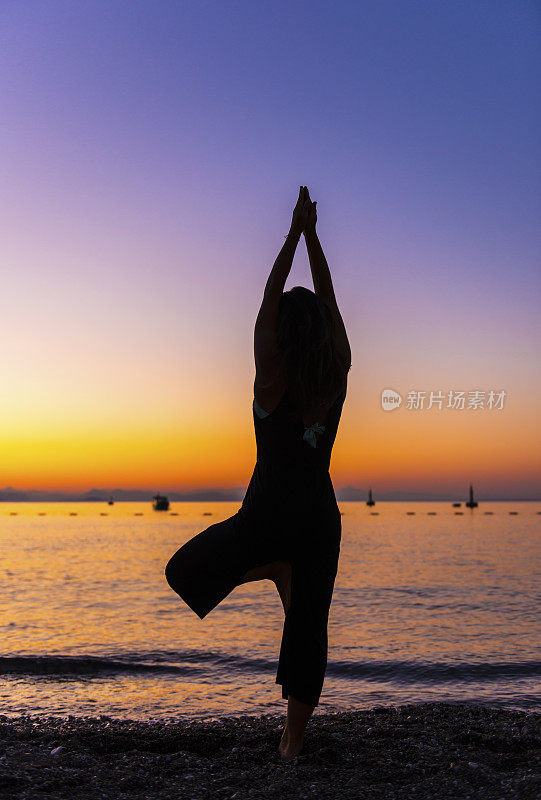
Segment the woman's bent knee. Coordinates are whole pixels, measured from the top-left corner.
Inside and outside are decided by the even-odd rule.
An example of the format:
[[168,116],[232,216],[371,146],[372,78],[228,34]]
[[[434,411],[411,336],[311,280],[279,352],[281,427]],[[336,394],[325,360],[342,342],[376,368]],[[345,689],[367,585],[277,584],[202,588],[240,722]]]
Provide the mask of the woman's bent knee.
[[182,557],[181,557],[177,551],[172,557],[167,564],[165,568],[165,576],[168,583],[171,588],[178,593],[180,589],[186,585],[188,577],[187,571]]

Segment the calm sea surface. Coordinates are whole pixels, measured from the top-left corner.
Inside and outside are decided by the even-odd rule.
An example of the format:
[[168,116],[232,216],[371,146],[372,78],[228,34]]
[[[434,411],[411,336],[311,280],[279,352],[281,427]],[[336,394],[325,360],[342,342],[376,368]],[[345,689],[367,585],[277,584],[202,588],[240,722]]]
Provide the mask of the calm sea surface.
[[[267,580],[239,586],[202,621],[170,589],[164,578],[164,565],[178,547],[204,528],[235,513],[241,503],[172,503],[170,512],[154,512],[149,504],[0,503],[0,714],[107,715],[136,719],[276,713],[286,708],[275,680],[283,621],[282,606],[274,586]],[[329,619],[329,662],[319,711],[432,701],[483,702],[493,706],[540,710],[541,667],[539,613],[541,503],[487,503],[458,515],[449,503],[377,503],[375,516],[364,504],[343,502],[341,557]]]

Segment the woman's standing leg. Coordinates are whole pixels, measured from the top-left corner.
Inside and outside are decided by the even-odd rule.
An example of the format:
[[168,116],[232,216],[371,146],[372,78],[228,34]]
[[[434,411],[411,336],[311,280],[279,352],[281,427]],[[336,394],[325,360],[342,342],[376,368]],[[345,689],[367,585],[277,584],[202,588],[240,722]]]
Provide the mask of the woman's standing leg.
[[[289,695],[286,725],[279,746],[279,751],[284,759],[294,758],[301,750],[305,731],[314,707],[301,702]],[[278,589],[286,615],[289,610],[291,599],[291,577],[292,571],[290,562],[284,560],[272,562],[250,570],[244,575],[242,583],[266,579],[273,581]]]
[[[298,755],[302,747],[304,734],[310,717],[313,713],[314,707],[299,701],[290,695],[288,699],[287,722],[279,746],[279,750],[283,758],[287,760]],[[289,610],[291,599],[291,576],[292,572],[291,565],[287,560],[273,562],[251,569],[244,575],[242,583],[266,579],[274,582],[280,595],[286,615]]]
[[285,620],[276,682],[282,684],[282,696],[288,699],[287,720],[279,747],[282,758],[292,758],[300,753],[306,728],[314,709],[318,704],[323,685],[327,662],[328,638],[327,629],[329,612],[338,564],[339,550],[322,554],[309,553],[300,560],[292,560],[291,604]]

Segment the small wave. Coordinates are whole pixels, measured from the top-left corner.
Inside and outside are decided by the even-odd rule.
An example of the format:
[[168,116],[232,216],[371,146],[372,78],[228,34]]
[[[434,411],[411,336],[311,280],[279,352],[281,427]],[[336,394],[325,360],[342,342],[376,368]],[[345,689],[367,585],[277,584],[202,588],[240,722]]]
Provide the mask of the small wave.
[[[117,674],[171,674],[194,676],[211,673],[271,673],[276,671],[277,659],[254,658],[203,651],[193,651],[182,653],[156,652],[152,653],[124,654],[119,657],[82,655],[78,656],[46,656],[16,655],[0,657],[0,675],[75,676],[100,677]],[[350,680],[365,680],[401,684],[424,683],[478,683],[495,682],[508,678],[524,678],[541,677],[541,662],[535,661],[503,662],[456,662],[372,661],[328,661],[327,674],[332,677]]]
[[505,662],[459,662],[455,663],[443,662],[384,661],[358,662],[335,661],[328,664],[327,673],[339,677],[383,681],[394,681],[402,683],[418,682],[429,683],[452,683],[497,681],[504,678],[541,677],[541,662],[535,661]]
[[149,663],[103,657],[85,656],[9,656],[0,658],[0,675],[13,673],[26,675],[53,676],[69,675],[98,676],[114,673],[168,673],[173,672],[188,675],[193,675],[201,673],[202,669],[192,665],[176,665],[153,663]]

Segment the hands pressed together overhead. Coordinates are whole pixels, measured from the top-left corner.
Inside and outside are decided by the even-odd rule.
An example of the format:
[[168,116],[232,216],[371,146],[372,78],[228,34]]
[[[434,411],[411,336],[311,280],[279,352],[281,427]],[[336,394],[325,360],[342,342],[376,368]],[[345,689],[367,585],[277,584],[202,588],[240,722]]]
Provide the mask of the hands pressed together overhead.
[[315,229],[317,217],[316,205],[317,201],[312,202],[309,196],[308,188],[301,185],[298,199],[294,209],[290,231],[290,233],[298,235]]

